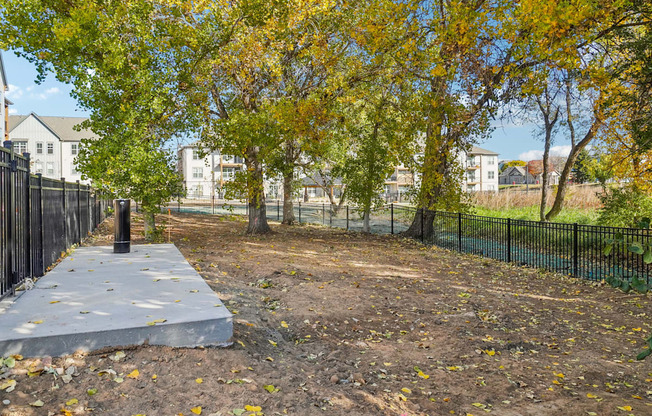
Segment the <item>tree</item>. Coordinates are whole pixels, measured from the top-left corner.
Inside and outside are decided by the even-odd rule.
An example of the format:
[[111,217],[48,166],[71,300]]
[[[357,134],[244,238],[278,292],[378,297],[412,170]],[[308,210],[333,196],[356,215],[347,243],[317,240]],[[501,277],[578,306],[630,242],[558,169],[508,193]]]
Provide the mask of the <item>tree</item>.
[[592,169],[591,168],[593,159],[590,154],[586,149],[583,149],[578,155],[573,168],[572,172],[573,182],[580,184],[590,182],[596,180],[592,173]]
[[528,164],[524,161],[520,160],[514,160],[503,163],[500,169],[500,173],[504,172],[507,168],[517,166],[525,166]]

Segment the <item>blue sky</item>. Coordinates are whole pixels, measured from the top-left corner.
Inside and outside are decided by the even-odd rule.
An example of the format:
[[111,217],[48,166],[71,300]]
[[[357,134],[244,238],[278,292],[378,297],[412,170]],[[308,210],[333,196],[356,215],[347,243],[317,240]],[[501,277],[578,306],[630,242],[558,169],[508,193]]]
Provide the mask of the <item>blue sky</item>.
[[[87,111],[79,109],[76,102],[70,95],[71,89],[68,85],[58,82],[51,73],[41,85],[35,83],[37,73],[34,65],[10,52],[2,52],[9,87],[8,98],[14,103],[10,108],[10,114],[28,114],[32,112],[44,116],[89,116]],[[496,127],[490,139],[478,146],[499,153],[499,159],[520,159],[529,160],[541,158],[543,142],[533,135],[534,125],[518,126],[496,122]],[[559,140],[552,149],[558,154],[568,154],[568,143]]]

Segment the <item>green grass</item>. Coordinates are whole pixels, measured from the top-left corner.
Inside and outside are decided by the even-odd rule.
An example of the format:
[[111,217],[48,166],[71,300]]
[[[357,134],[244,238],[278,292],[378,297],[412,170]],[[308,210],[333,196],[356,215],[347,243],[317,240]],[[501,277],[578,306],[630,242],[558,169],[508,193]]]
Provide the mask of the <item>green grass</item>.
[[[519,208],[512,208],[500,210],[494,210],[479,206],[472,207],[471,213],[482,216],[517,219],[522,220],[539,221],[539,206],[534,206]],[[589,225],[597,225],[598,213],[594,210],[572,209],[564,209],[554,220],[554,222],[569,223],[575,223]]]

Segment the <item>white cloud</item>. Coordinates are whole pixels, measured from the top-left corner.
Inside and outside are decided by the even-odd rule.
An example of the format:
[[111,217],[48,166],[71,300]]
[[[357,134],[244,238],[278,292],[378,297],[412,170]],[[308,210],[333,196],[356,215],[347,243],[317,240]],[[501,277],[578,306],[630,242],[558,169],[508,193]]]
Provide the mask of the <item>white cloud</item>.
[[21,87],[18,86],[13,84],[9,84],[8,86],[8,90],[6,93],[6,97],[13,100],[21,98],[23,96],[24,92]]
[[9,113],[11,115],[17,114],[18,112],[17,110],[13,108],[9,108],[8,114]]
[[45,93],[49,95],[59,93],[60,91],[58,87],[52,87],[52,88],[47,89]]
[[[530,150],[519,155],[518,159],[524,161],[537,160],[541,160],[543,157],[543,150]],[[564,145],[562,146],[555,146],[551,147],[550,152],[550,156],[558,156],[567,157],[571,150],[571,145]]]

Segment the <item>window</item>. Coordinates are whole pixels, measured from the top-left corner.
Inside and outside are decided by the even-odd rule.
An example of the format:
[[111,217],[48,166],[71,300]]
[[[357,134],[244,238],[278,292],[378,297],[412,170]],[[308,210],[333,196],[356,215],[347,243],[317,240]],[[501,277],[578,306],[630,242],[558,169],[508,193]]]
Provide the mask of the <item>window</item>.
[[75,164],[73,164],[71,168],[71,174],[74,175],[78,175],[79,173],[79,171],[77,169],[77,165]]
[[487,164],[490,165],[494,165],[495,163],[495,158],[493,157],[488,157],[488,159]]
[[192,152],[192,156],[193,160],[201,160],[200,153],[198,149],[193,149]]
[[25,141],[16,141],[13,143],[14,151],[15,153],[20,154],[27,152],[27,142]]
[[311,187],[307,189],[308,196],[312,197],[316,197],[317,195],[317,188]]
[[47,145],[47,154],[54,154],[54,144],[52,142],[48,142]]
[[49,175],[54,175],[54,163],[52,162],[47,162],[46,165],[46,174]]
[[470,182],[475,182],[475,172],[471,172],[467,174],[467,181]]
[[78,153],[78,144],[74,143],[72,144],[71,145],[71,155],[77,155]]
[[493,171],[489,171],[488,174],[488,179],[494,179],[495,172]]
[[237,169],[232,167],[224,167],[222,171],[222,179],[225,180],[232,180],[235,176],[236,171],[237,173]]
[[43,173],[43,166],[42,162],[38,161],[36,162],[35,163],[35,173]]
[[43,154],[43,142],[37,142],[36,145],[36,153],[39,154]]
[[471,156],[467,158],[467,166],[475,166],[476,164],[474,156]]
[[199,167],[193,167],[192,174],[193,172],[193,178],[196,179],[203,179],[203,168]]

